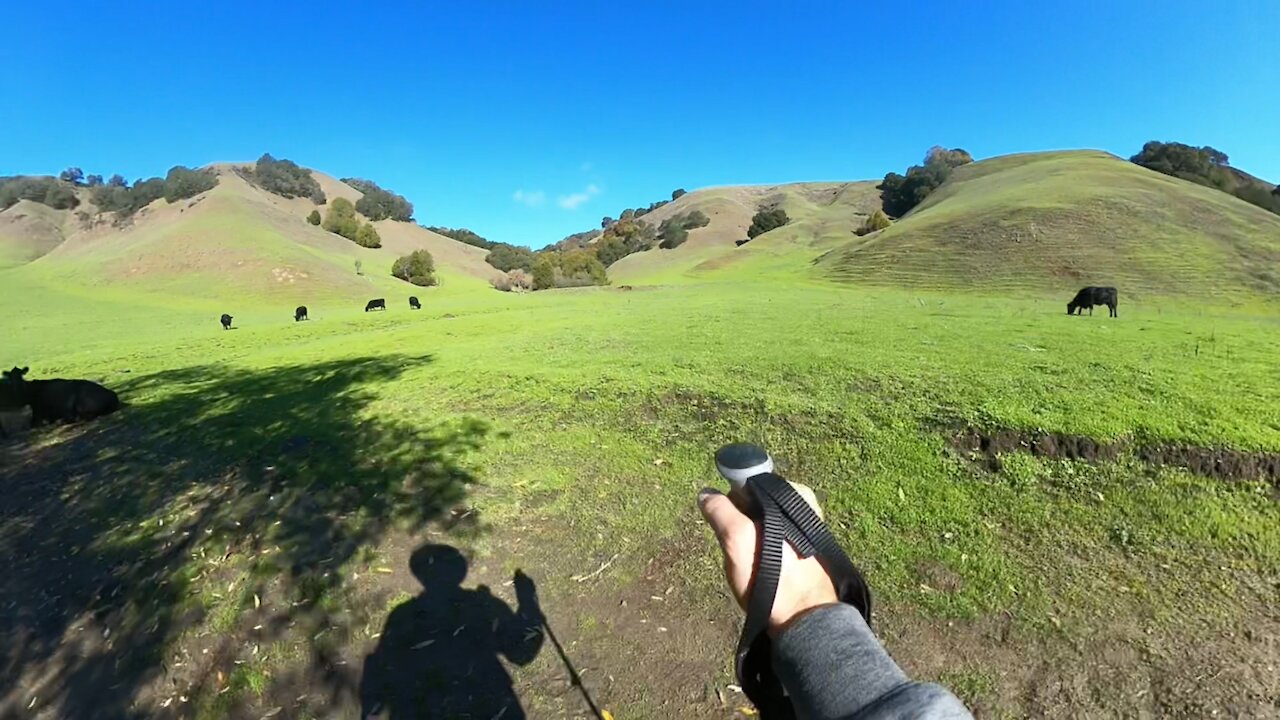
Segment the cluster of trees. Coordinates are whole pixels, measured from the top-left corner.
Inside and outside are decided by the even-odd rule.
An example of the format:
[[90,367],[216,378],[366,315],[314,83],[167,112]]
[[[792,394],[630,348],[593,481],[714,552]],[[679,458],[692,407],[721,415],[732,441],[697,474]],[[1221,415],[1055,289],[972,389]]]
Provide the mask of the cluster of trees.
[[492,243],[490,251],[486,257],[486,262],[497,269],[507,273],[518,269],[527,272],[531,272],[537,255],[530,249],[503,243]]
[[753,239],[760,235],[789,223],[789,217],[781,207],[766,209],[761,209],[752,217],[752,222],[747,231],[748,239]]
[[632,219],[625,219],[610,225],[599,237],[594,244],[588,246],[582,250],[593,252],[604,268],[631,254],[647,250],[656,243],[656,234],[652,225]]
[[356,210],[373,221],[388,219],[405,222],[411,222],[414,210],[412,203],[402,196],[382,188],[372,181],[358,178],[342,178],[341,181],[360,191],[363,195],[355,204]]
[[972,162],[972,156],[963,149],[946,149],[940,146],[935,146],[929,150],[922,165],[910,166],[905,176],[889,172],[878,187],[881,191],[882,206],[889,216],[899,218],[916,206],[946,181],[955,168]]
[[709,217],[700,210],[694,210],[673,216],[662,222],[658,227],[659,247],[665,249],[672,249],[684,243],[687,239],[689,230],[707,226],[710,222]]
[[490,249],[500,244],[489,240],[470,230],[465,228],[459,228],[455,229],[451,228],[436,226],[427,226],[426,229],[466,244],[485,249]]
[[433,258],[427,250],[416,250],[408,255],[400,257],[393,263],[392,276],[419,286],[434,286],[438,282],[434,274],[435,270]]
[[355,206],[348,200],[344,198],[335,198],[333,202],[329,204],[328,210],[322,222],[322,227],[326,230],[346,238],[364,247],[371,248],[377,248],[381,247],[380,237],[373,225],[366,222],[362,223],[356,213]]
[[854,231],[856,235],[863,236],[881,230],[885,229],[891,226],[892,222],[885,212],[880,209],[876,209],[867,219],[864,224]]
[[17,177],[0,177],[0,210],[6,209],[23,199],[40,203],[55,209],[71,209],[78,206],[79,200],[73,188],[67,183],[48,176],[33,177],[29,176],[19,176]]
[[217,176],[210,170],[194,169],[176,165],[168,171],[165,178],[154,177],[144,180],[140,179],[131,186],[119,175],[113,175],[108,182],[98,184],[98,176],[90,176],[91,199],[101,212],[115,212],[121,216],[129,216],[158,199],[162,198],[171,203],[194,196],[211,189],[217,185]]
[[253,169],[242,169],[241,174],[250,182],[263,189],[285,198],[306,197],[318,205],[324,205],[327,199],[319,184],[308,170],[287,159],[276,159],[269,154],[265,154],[257,160]]
[[79,206],[80,200],[76,192],[77,187],[89,187],[91,199],[100,212],[115,212],[122,216],[129,216],[157,199],[163,198],[172,203],[191,197],[211,189],[217,185],[218,178],[212,171],[176,166],[171,168],[164,178],[154,177],[145,180],[139,179],[131,187],[126,179],[117,173],[105,181],[101,175],[85,175],[80,168],[67,168],[56,178],[48,176],[0,178],[0,209],[5,209],[24,199],[41,203],[55,209],[72,209]]
[[1255,178],[1231,168],[1227,154],[1209,146],[1195,147],[1180,143],[1152,141],[1143,146],[1142,151],[1130,158],[1131,162],[1165,174],[1210,187],[1235,195],[1241,199],[1280,215],[1280,185],[1270,189]]
[[537,290],[552,288],[575,287],[594,285],[602,285],[608,282],[605,268],[593,251],[584,248],[567,252],[542,252],[538,254],[531,271],[533,288]]

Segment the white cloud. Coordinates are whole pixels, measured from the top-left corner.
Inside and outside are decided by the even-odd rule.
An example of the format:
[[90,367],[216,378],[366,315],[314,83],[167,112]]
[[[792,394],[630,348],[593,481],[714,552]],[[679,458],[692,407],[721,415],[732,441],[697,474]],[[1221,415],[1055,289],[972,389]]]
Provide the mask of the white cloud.
[[546,199],[545,193],[541,191],[526,191],[523,189],[517,189],[513,195],[513,200],[529,207],[538,207],[544,204]]
[[590,184],[582,191],[559,197],[557,200],[558,205],[563,209],[574,210],[588,201],[592,198],[600,193],[599,187],[594,184]]

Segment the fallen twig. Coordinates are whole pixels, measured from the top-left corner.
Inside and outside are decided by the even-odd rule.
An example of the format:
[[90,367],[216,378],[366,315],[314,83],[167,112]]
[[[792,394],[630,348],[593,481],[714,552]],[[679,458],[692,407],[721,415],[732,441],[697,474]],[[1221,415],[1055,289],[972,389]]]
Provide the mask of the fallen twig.
[[612,557],[593,572],[585,575],[574,576],[572,579],[580,583],[598,576],[614,562],[619,556],[617,552]]

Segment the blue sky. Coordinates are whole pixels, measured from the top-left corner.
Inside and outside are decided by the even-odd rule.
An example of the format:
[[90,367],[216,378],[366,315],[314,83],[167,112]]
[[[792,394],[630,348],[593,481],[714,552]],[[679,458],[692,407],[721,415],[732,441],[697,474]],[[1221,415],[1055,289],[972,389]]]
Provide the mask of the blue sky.
[[1091,147],[1129,156],[1150,138],[1212,145],[1228,153],[1235,166],[1280,183],[1280,1],[874,3],[852,2],[727,3],[508,2],[304,3],[223,0],[215,3],[15,3],[5,9],[6,38],[0,53],[6,72],[0,103],[0,174],[53,173],[69,166],[132,178],[164,173],[172,165],[255,158],[265,151],[338,176],[365,176],[410,198],[423,224],[469,227],[492,239],[538,246],[598,225],[601,216],[668,197],[674,187],[874,178],[914,163],[934,144],[963,147],[979,158],[1019,151]]

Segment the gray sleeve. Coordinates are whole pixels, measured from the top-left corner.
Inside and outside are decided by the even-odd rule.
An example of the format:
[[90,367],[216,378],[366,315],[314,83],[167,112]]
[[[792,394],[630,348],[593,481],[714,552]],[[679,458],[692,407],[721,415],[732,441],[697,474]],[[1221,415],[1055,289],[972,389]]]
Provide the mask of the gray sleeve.
[[773,666],[790,696],[798,717],[802,720],[893,720],[911,718],[950,720],[971,719],[971,715],[961,701],[939,685],[912,682],[886,652],[856,609],[849,605],[841,604],[818,608],[802,616],[773,642]]

